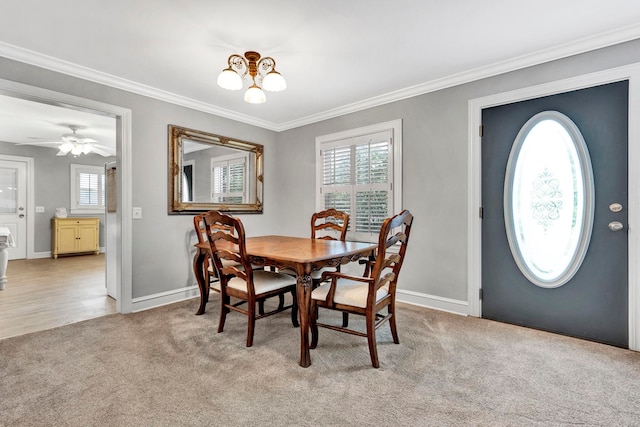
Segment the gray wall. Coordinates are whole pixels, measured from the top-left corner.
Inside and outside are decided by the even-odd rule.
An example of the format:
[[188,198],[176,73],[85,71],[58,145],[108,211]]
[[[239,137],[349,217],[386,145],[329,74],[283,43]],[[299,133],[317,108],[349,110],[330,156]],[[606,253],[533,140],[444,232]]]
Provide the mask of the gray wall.
[[[65,207],[70,213],[70,164],[78,164],[96,166],[103,166],[106,162],[116,158],[112,157],[106,158],[96,154],[83,155],[75,158],[71,155],[65,156],[56,156],[57,149],[33,146],[18,146],[10,143],[0,142],[0,154],[20,156],[34,158],[34,197],[36,206],[42,206],[46,209],[44,213],[36,213],[34,221],[34,249],[35,253],[51,251],[51,220],[57,207]],[[87,216],[100,218],[100,247],[104,247],[104,214],[92,214],[90,215],[72,215],[76,216]]]
[[132,200],[133,206],[142,208],[143,218],[132,222],[132,286],[133,299],[195,284],[191,267],[194,241],[192,215],[167,215],[168,157],[167,126],[173,124],[263,144],[265,155],[264,173],[265,185],[264,213],[260,215],[241,215],[249,236],[272,233],[271,225],[277,222],[277,195],[275,142],[276,136],[274,132],[109,87],[3,58],[0,58],[0,78],[132,109]]
[[287,166],[278,169],[280,216],[278,233],[307,235],[308,218],[314,210],[315,198],[315,137],[395,119],[403,119],[403,207],[411,210],[415,216],[411,239],[399,286],[404,289],[434,296],[467,301],[467,261],[468,133],[468,100],[633,63],[640,62],[640,40],[608,48],[430,93],[283,132],[278,135],[277,153],[279,158],[287,159]]
[[193,238],[191,216],[167,216],[167,124],[173,124],[265,144],[265,192],[264,215],[241,215],[249,235],[280,233],[304,236],[308,234],[308,219],[315,208],[315,136],[326,134],[395,119],[403,119],[404,158],[403,169],[403,205],[416,215],[414,230],[401,282],[402,288],[430,295],[467,301],[467,209],[468,103],[471,99],[640,61],[640,41],[635,41],[408,99],[277,134],[273,132],[16,62],[0,58],[0,78],[11,80],[132,109],[133,181],[133,206],[143,207],[143,218],[133,222],[133,297],[145,296],[193,284],[191,262]]

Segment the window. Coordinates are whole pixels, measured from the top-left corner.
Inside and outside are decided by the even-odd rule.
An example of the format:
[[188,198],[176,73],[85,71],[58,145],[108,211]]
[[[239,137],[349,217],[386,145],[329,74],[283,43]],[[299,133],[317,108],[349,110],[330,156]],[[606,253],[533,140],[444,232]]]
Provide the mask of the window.
[[105,205],[105,179],[104,168],[100,166],[92,166],[71,164],[71,213],[75,214],[104,213]]
[[556,111],[546,111],[537,114],[525,123],[514,142],[507,165],[504,195],[505,223],[509,245],[517,265],[527,279],[540,287],[551,288],[561,286],[570,280],[581,266],[590,242],[594,215],[594,194],[593,173],[588,149],[580,130],[570,118]]
[[318,195],[316,202],[316,211],[333,208],[350,213],[350,222],[347,238],[351,240],[376,241],[384,219],[401,210],[401,120],[389,122],[316,138],[317,154],[317,177]]
[[248,154],[228,156],[216,157],[211,159],[212,181],[212,197],[211,201],[214,203],[231,203],[235,204],[242,203],[247,203],[248,190],[248,175],[247,171],[248,167]]

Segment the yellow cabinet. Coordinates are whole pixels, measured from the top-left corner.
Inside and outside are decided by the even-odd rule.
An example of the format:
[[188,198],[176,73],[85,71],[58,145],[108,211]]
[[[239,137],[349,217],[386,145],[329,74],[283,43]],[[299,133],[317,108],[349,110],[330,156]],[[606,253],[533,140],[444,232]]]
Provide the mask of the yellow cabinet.
[[52,218],[52,247],[51,252],[54,259],[63,254],[71,254],[92,252],[99,254],[99,218]]

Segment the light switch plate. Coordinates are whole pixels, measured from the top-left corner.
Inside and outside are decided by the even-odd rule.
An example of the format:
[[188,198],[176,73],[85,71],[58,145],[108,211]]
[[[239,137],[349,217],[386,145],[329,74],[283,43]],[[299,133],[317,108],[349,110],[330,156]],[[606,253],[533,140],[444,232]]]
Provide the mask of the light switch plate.
[[133,207],[133,219],[141,219],[142,217],[142,208],[140,207]]
[[44,213],[45,211],[45,207],[43,206],[36,206],[35,208],[35,212],[38,213]]

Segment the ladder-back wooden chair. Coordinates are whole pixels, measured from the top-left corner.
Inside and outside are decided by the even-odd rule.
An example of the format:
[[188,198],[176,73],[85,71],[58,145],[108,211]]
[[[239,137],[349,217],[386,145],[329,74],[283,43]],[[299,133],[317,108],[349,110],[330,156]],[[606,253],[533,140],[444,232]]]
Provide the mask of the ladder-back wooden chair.
[[[203,275],[205,282],[209,284],[209,290],[213,289],[214,291],[218,292],[220,291],[220,287],[217,269],[216,269],[212,259],[206,258],[203,265],[204,267]],[[193,217],[195,231],[198,238],[198,243],[208,243],[207,234],[208,231],[203,218],[205,214],[198,214]],[[264,315],[264,301],[259,301],[259,313]],[[280,295],[279,305],[281,309],[285,303],[284,295]],[[223,260],[223,264],[238,264],[232,261]],[[265,267],[259,266],[252,266],[253,269],[262,269]]]
[[[212,258],[207,257],[204,261],[203,266],[203,274],[205,281],[209,287],[217,292],[220,290],[217,270],[215,268]],[[199,244],[208,244],[207,229],[204,220],[204,214],[198,214],[193,217],[194,227]]]
[[[219,273],[221,301],[221,309],[218,329],[219,333],[223,331],[227,313],[231,311],[242,313],[248,317],[248,326],[246,347],[252,346],[256,320],[265,317],[278,313],[290,308],[293,326],[298,327],[297,313],[296,280],[288,275],[266,270],[254,270],[246,251],[245,232],[242,222],[238,219],[216,211],[210,211],[202,216],[208,231],[207,236],[215,267]],[[280,305],[275,309],[266,313],[262,313],[256,309],[256,305],[271,297],[283,295],[288,293],[292,293],[292,305]],[[232,303],[232,298],[239,301]]]
[[[349,214],[345,212],[331,208],[326,210],[314,213],[311,218],[311,238],[317,239],[345,241],[349,222]],[[320,284],[322,275],[325,271],[340,271],[340,265],[336,267],[326,267],[311,273],[311,277],[313,281],[313,287],[316,287]]]
[[[383,222],[380,232],[375,260],[364,277],[346,275],[340,272],[323,272],[323,279],[330,279],[311,292],[311,349],[316,348],[318,343],[318,326],[359,336],[367,337],[372,366],[379,368],[375,330],[388,320],[394,343],[399,344],[395,314],[395,302],[397,281],[406,251],[413,219],[412,215],[407,209],[395,216],[387,219]],[[322,323],[318,322],[318,308],[340,311],[344,313],[365,316],[366,332],[357,331],[346,327]],[[386,307],[387,313],[381,313]]]
[[[334,240],[345,240],[349,222],[349,214],[332,208],[323,211],[314,213],[311,218],[311,238],[315,239]],[[322,273],[325,271],[340,271],[340,266],[335,267],[326,267],[322,269],[310,272],[313,283],[313,287],[317,287],[321,280]],[[288,267],[279,271],[283,273],[296,276],[296,272]]]

